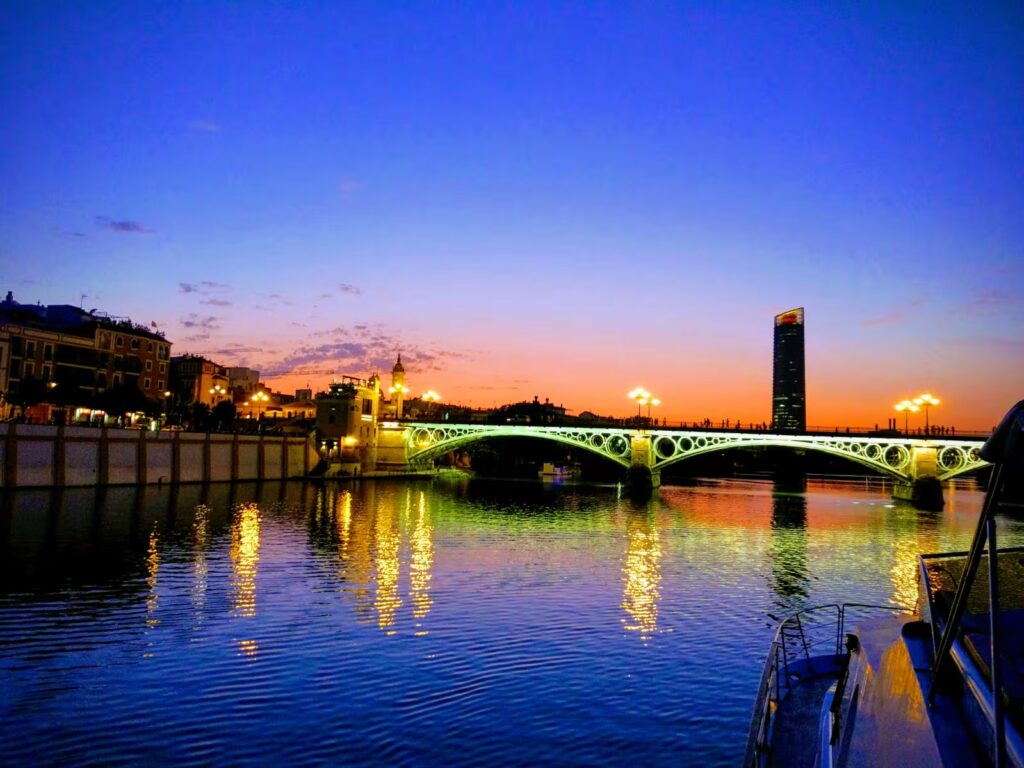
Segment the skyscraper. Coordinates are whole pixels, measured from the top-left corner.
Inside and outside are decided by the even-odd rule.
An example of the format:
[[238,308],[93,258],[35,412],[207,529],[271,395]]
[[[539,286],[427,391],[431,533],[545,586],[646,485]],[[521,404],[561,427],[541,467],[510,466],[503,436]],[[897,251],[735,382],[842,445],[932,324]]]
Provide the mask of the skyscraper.
[[774,319],[774,350],[772,418],[775,429],[781,431],[801,432],[806,430],[805,360],[804,345],[804,308],[798,308],[777,315]]

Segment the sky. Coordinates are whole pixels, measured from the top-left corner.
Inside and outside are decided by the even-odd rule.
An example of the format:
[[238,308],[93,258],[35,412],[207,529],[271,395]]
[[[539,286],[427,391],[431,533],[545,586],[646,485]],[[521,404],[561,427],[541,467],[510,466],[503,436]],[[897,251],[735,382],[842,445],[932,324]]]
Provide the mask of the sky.
[[534,398],[617,417],[635,413],[626,393],[640,384],[663,401],[652,415],[675,420],[770,420],[773,315],[805,306],[808,423],[821,426],[885,424],[896,401],[928,391],[942,399],[930,421],[966,428],[990,428],[1024,391],[1024,7],[1016,4],[561,3],[307,3],[7,2],[0,11],[0,288],[24,303],[73,304],[157,326],[173,344],[172,352],[203,354],[223,364],[255,367],[273,389],[322,388],[336,376],[387,373],[400,351],[413,394],[434,388],[447,401],[486,406]]

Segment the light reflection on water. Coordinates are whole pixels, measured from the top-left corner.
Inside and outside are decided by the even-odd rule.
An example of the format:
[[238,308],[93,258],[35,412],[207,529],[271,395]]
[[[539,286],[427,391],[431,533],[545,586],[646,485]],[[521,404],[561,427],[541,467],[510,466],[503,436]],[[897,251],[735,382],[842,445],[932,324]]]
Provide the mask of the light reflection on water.
[[[963,549],[972,533],[982,495],[964,485],[948,491],[945,513],[924,513],[891,502],[883,483],[810,483],[805,491],[776,489],[766,481],[727,480],[664,488],[650,503],[632,503],[609,488],[549,487],[527,484],[362,483],[351,487],[276,484],[0,494],[0,734],[10,763],[235,763],[450,765],[566,763],[612,765],[635,759],[653,765],[693,762],[733,766],[739,759],[773,615],[836,600],[913,605],[917,598],[917,553]],[[1024,544],[1024,525],[1004,519],[1002,544]]]

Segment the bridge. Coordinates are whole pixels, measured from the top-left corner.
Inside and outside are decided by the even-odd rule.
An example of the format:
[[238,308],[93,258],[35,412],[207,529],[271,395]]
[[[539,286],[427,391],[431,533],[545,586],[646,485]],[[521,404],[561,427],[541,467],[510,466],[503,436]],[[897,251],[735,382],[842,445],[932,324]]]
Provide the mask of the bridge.
[[463,424],[406,422],[385,424],[382,437],[391,432],[391,439],[382,441],[392,446],[392,459],[412,467],[428,466],[440,456],[478,441],[492,438],[525,437],[552,441],[599,455],[625,468],[646,467],[650,472],[652,486],[659,485],[661,470],[675,463],[704,454],[732,449],[771,447],[820,452],[844,458],[896,480],[898,485],[914,486],[923,480],[940,482],[987,465],[977,454],[984,441],[933,437],[917,438],[902,436],[877,437],[763,432],[741,432],[662,429],[631,429],[611,427],[588,428],[567,426],[542,426],[503,424]]

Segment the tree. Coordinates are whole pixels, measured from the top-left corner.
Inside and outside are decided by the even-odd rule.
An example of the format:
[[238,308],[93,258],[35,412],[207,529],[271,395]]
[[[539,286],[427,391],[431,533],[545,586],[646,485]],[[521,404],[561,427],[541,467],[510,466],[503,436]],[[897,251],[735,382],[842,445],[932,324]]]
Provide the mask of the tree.
[[149,415],[159,414],[160,405],[154,401],[146,397],[138,387],[128,383],[120,383],[102,392],[95,398],[95,405],[111,416],[121,416],[128,413],[143,412]]
[[225,400],[217,403],[211,413],[212,419],[219,431],[227,428],[233,426],[236,415],[236,409],[233,403]]
[[32,376],[28,376],[12,386],[8,397],[8,401],[23,408],[46,401],[48,397],[48,389],[45,382]]

